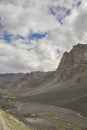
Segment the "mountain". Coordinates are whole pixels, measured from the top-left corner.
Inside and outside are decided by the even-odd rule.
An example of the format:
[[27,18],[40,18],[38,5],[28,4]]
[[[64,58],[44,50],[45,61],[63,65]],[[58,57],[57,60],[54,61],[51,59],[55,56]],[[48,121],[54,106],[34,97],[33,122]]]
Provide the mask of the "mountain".
[[[56,71],[51,73],[51,76],[48,75],[48,77],[45,81],[40,83],[38,86],[38,87],[31,91],[30,92],[35,95],[36,94],[47,92],[59,90],[67,88],[71,86],[75,86],[75,85],[79,86],[79,84],[86,84],[87,80],[87,44],[78,44],[74,46],[73,46],[72,50],[69,51],[71,52],[66,52],[64,53],[59,65]],[[30,94],[29,92],[28,95]]]
[[5,85],[10,83],[14,81],[14,80],[18,80],[17,79],[22,77],[24,75],[21,73],[17,73],[19,74],[0,74],[0,88],[4,89]]
[[4,111],[0,109],[0,130],[31,130],[29,128],[17,119],[15,118],[11,115]]
[[[57,76],[59,81],[64,81],[69,79],[73,77],[78,74],[80,74],[79,77],[83,72],[87,71],[87,46],[86,44],[82,45],[83,44],[79,44],[72,47],[74,48],[69,52],[65,52],[62,59],[61,60],[61,61],[57,70],[56,71],[56,76]],[[86,77],[84,80],[87,79]],[[80,80],[79,78],[78,80]]]
[[23,74],[13,74],[13,75],[11,74],[1,75],[1,78],[0,76],[2,84],[0,86],[1,89],[3,89],[8,92],[19,95],[23,94],[21,95],[26,95],[28,92],[28,94],[33,92],[33,91],[37,90],[39,85],[45,82],[51,77],[53,76],[51,75],[55,72],[42,72],[36,71],[38,72],[34,72]]
[[[49,80],[42,85],[43,86],[38,89],[39,93],[35,95],[25,97],[25,99],[28,99],[35,102],[47,103],[52,105],[56,105],[69,108],[78,112],[86,116],[87,116],[87,44],[79,44],[75,46],[74,46],[72,50],[69,52],[65,52],[62,58],[58,68],[51,78],[51,81]],[[45,90],[45,91],[43,90],[44,88]]]
[[25,74],[22,73],[18,74],[6,74],[0,75],[0,88],[4,89],[12,93],[20,95],[19,94],[27,95],[41,93],[49,91],[54,91],[52,90],[64,88],[69,86],[75,84],[85,81],[87,81],[87,48],[87,44],[78,44],[73,47],[73,49],[69,52],[65,52],[56,71],[52,72],[33,72]]
[[1,90],[5,91],[5,95],[10,93],[10,95],[18,96],[16,97],[19,99],[24,100],[37,102],[44,103],[52,104],[53,105],[57,105],[69,108],[78,112],[82,113],[83,115],[87,115],[87,44],[78,44],[74,46],[73,46],[72,50],[69,51],[71,52],[65,52],[56,71],[50,72],[33,72],[25,74],[8,74],[0,75],[0,86]]
[[0,88],[12,93],[17,93],[19,94],[20,92],[25,94],[28,93],[28,94],[32,93],[32,95],[35,91],[39,91],[37,92],[39,93],[43,92],[42,93],[46,91],[50,91],[56,89],[60,89],[66,86],[67,88],[71,83],[71,85],[83,82],[83,81],[87,81],[87,44],[78,44],[72,47],[74,48],[69,52],[66,52],[64,53],[59,65],[56,71],[52,72],[34,72],[23,74],[24,73],[12,74],[1,74],[0,77]]

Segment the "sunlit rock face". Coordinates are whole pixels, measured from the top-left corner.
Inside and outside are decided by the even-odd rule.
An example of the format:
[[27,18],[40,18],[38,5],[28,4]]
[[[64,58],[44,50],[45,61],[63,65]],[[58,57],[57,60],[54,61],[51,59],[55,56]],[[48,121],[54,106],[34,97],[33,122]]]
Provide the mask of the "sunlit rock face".
[[69,78],[71,78],[77,74],[79,73],[83,73],[83,72],[87,71],[87,44],[80,44],[73,46],[73,49],[69,52],[65,52],[62,58],[58,68],[56,72],[56,76],[58,76],[58,80],[65,80]]

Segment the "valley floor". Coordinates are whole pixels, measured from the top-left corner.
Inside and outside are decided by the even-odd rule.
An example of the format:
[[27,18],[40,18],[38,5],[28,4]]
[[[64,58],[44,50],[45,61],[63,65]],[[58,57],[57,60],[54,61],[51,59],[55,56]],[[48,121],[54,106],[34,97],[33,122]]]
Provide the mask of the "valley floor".
[[14,115],[26,124],[30,126],[31,130],[86,130],[87,128],[87,118],[84,117],[80,115],[80,114],[65,108],[60,107],[51,105],[44,104],[25,101],[16,101],[10,100],[10,104],[13,104],[14,107],[12,108],[13,109],[9,108],[5,111],[7,111],[12,114]]

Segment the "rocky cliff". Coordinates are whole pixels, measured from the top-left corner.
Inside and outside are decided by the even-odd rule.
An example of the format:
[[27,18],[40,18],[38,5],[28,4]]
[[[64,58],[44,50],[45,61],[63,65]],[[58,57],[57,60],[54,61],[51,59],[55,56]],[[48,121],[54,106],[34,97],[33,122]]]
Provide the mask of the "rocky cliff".
[[80,75],[82,73],[86,73],[87,71],[87,44],[80,44],[73,46],[73,49],[69,52],[65,52],[62,58],[58,68],[56,71],[56,77],[58,77],[58,81],[62,81],[72,78],[76,75],[78,74]]

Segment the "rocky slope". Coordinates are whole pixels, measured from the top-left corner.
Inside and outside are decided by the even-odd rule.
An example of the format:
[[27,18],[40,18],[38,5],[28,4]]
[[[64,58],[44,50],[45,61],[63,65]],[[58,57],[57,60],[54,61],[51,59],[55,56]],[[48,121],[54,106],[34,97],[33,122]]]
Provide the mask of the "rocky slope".
[[19,73],[17,74],[1,74],[0,77],[0,88],[5,89],[5,87],[8,83],[9,84],[14,81],[21,78],[22,76],[23,78],[23,73]]
[[31,130],[29,128],[17,119],[15,118],[11,115],[0,109],[0,130]]
[[4,89],[9,92],[12,93],[20,95],[30,95],[34,94],[47,92],[56,90],[68,87],[79,83],[86,82],[87,80],[87,44],[78,44],[73,47],[73,49],[69,52],[65,52],[62,58],[57,70],[54,72],[33,72],[25,74],[8,74],[0,75],[0,88]]
[[22,98],[26,100],[28,99],[35,102],[47,103],[49,104],[61,106],[69,108],[78,112],[84,115],[85,116],[87,116],[87,44],[81,45],[83,44],[79,44],[75,46],[74,46],[72,50],[69,52],[64,53],[63,57],[60,63],[58,68],[51,78],[51,81],[50,79],[46,82],[42,84],[38,87],[38,91],[36,95],[28,96]]
[[48,79],[43,82],[39,85],[38,84],[38,89],[34,89],[31,93],[33,94],[37,94],[47,92],[63,89],[67,88],[71,86],[75,86],[75,85],[79,86],[79,84],[83,84],[85,82],[86,85],[87,83],[86,84],[87,80],[87,44],[78,44],[74,46],[70,52],[65,52],[56,71],[52,73],[51,77],[48,76]]
[[5,94],[7,92],[17,94],[26,94],[27,92],[31,92],[35,89],[38,89],[38,86],[43,82],[50,78],[54,72],[42,72],[36,71],[38,72],[34,72],[23,74],[24,73],[14,74],[1,74],[0,77],[0,88],[1,90],[5,90]]

